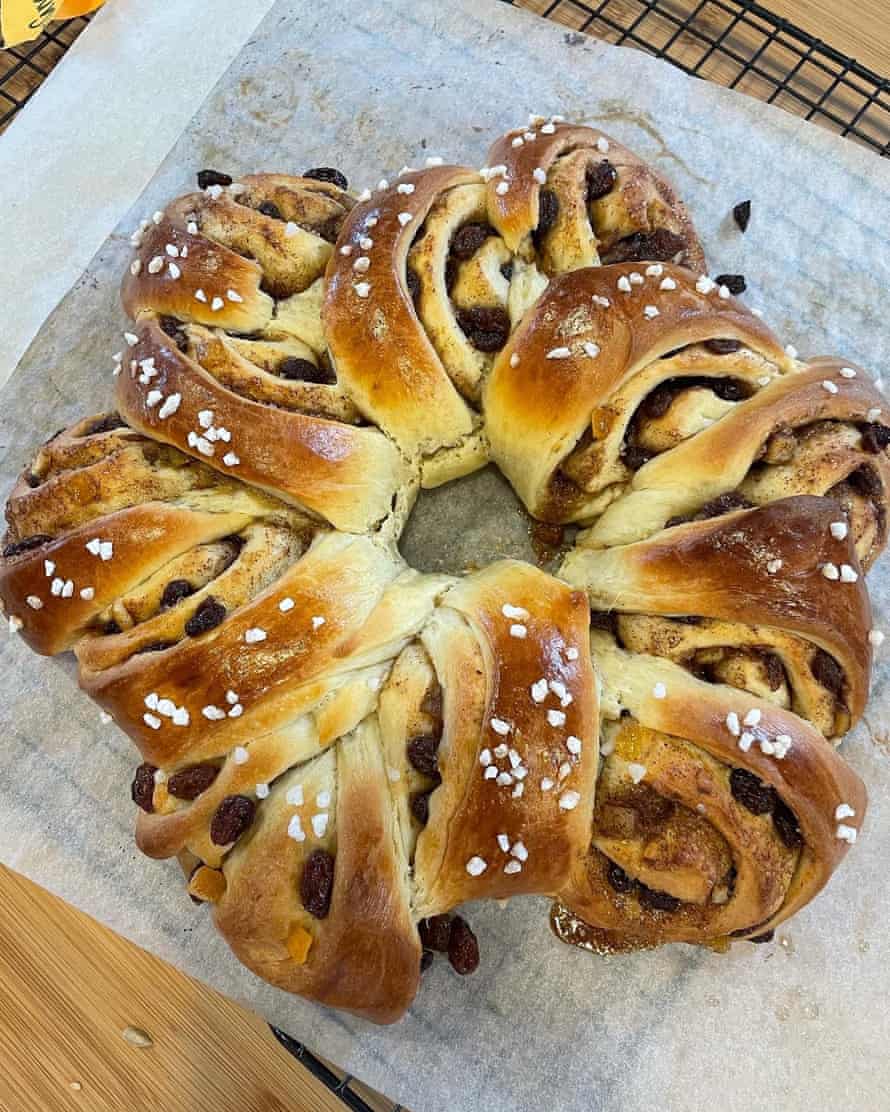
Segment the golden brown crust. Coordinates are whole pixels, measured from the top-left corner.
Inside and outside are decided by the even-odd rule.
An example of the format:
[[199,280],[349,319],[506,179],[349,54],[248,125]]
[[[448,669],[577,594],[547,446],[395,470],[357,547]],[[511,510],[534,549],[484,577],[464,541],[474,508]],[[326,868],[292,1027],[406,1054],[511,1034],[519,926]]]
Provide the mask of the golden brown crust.
[[[226,861],[227,891],[215,910],[215,922],[241,961],[272,984],[385,1024],[399,1019],[412,1000],[419,985],[421,946],[410,912],[406,862],[401,852],[376,730],[369,723],[341,742],[324,771],[337,783],[333,818],[322,838],[315,837],[307,820],[307,840],[299,843],[288,836],[288,821],[296,814],[309,814],[316,785],[328,782],[321,770],[299,772],[275,786],[247,843],[236,848]],[[323,844],[335,856],[334,881],[329,913],[321,920],[308,914],[300,903],[300,881],[309,853]],[[313,937],[305,962],[295,962],[286,942],[296,923]],[[297,780],[304,786],[305,805],[288,804],[286,796]]]
[[[684,244],[667,255],[642,253],[637,261],[677,261],[697,272],[704,272],[704,255],[687,211],[666,180],[621,143],[597,129],[541,120],[526,127],[514,129],[495,141],[488,153],[488,167],[504,167],[504,172],[490,179],[488,186],[489,218],[513,251],[519,251],[539,223],[541,190],[548,188],[558,201],[559,211],[555,227],[540,245],[542,267],[548,274],[609,261],[609,253],[623,238],[665,230],[677,235]],[[589,203],[587,173],[609,164],[616,173],[615,185],[600,198]],[[497,189],[505,181],[509,189]]]
[[[21,621],[20,631],[35,651],[49,655],[69,649],[88,631],[97,629],[115,601],[143,583],[149,569],[172,565],[191,550],[206,548],[277,511],[277,503],[217,478],[213,473],[170,449],[163,449],[126,428],[90,433],[90,427],[105,418],[90,418],[55,436],[39,453],[30,469],[14,488],[7,505],[7,555],[0,562],[0,593],[6,614]],[[43,543],[27,547],[34,539]]]
[[[671,662],[625,654],[604,634],[593,635],[594,657],[603,678],[606,699],[626,711],[602,776],[630,784],[633,779],[662,803],[662,813],[642,825],[642,836],[656,841],[684,814],[694,823],[712,828],[729,851],[732,872],[711,883],[696,902],[653,902],[623,870],[610,882],[603,853],[593,848],[559,899],[582,920],[607,933],[601,942],[621,941],[625,947],[672,941],[699,942],[764,934],[793,914],[822,888],[845,855],[866,813],[866,792],[859,778],[817,732],[788,711],[727,688],[705,684]],[[777,822],[778,804],[756,815],[730,783],[730,770],[741,768],[774,791],[792,817],[783,812]],[[782,758],[763,750],[761,742],[779,738],[788,742]],[[594,843],[602,844],[602,817],[594,828]],[[670,883],[670,862],[659,883],[663,892]],[[562,917],[561,934],[572,934],[572,922]],[[733,713],[742,724],[742,733],[729,727]],[[702,863],[694,854],[687,859],[693,870]],[[655,876],[662,866],[650,851]],[[574,924],[575,937],[585,933]]]
[[147,227],[122,285],[122,304],[136,322],[118,377],[116,401],[129,423],[227,473],[273,493],[342,529],[367,532],[383,521],[397,498],[405,500],[413,479],[394,445],[377,430],[358,425],[358,412],[329,368],[320,318],[321,282],[339,228],[353,199],[328,183],[279,175],[254,175],[233,184],[177,199]]
[[[444,691],[444,731],[438,757],[443,783],[430,797],[430,820],[418,838],[415,862],[416,913],[426,918],[466,900],[557,890],[575,858],[586,851],[597,762],[597,698],[587,651],[587,606],[582,595],[524,564],[507,561],[494,564],[451,589],[422,635]],[[519,842],[528,854],[520,861],[511,850]],[[474,859],[486,866],[479,875],[472,873]],[[504,872],[510,861],[521,863],[521,869]],[[498,769],[499,778],[487,778],[487,769]],[[510,841],[507,849],[498,843],[499,836]],[[538,702],[532,690],[542,684]]]
[[[481,173],[446,165],[405,171],[355,207],[348,193],[317,179],[262,174],[177,200],[142,227],[121,298],[134,321],[117,374],[120,412],[78,422],[46,443],[10,495],[0,595],[11,625],[43,654],[75,648],[81,684],[134,740],[143,757],[132,784],[139,847],[150,856],[179,858],[191,896],[213,906],[217,925],[240,960],[270,983],[385,1024],[401,1017],[417,991],[426,920],[471,899],[555,894],[560,934],[624,949],[678,940],[720,946],[769,931],[819,892],[862,827],[865,788],[830,747],[865,707],[871,660],[870,611],[862,573],[886,544],[889,467],[882,400],[862,370],[825,357],[803,365],[761,322],[706,277],[700,245],[682,203],[651,168],[603,133],[551,119],[503,136]],[[553,522],[593,522],[557,578],[505,560],[459,580],[412,572],[389,544],[416,490],[463,474],[488,460],[487,429],[497,461],[533,514]],[[448,956],[460,973],[477,960],[463,923],[462,951]]]
[[[827,498],[795,497],[751,510],[740,511],[710,520],[676,526],[648,540],[604,550],[575,550],[567,558],[559,574],[574,586],[586,588],[593,609],[671,616],[692,616],[792,635],[827,652],[840,667],[845,684],[840,698],[847,713],[841,733],[862,714],[868,694],[871,662],[870,644],[871,612],[865,583],[850,535],[839,538],[830,531],[838,516],[837,506]],[[819,685],[811,670],[812,653],[806,653],[801,674],[788,677],[793,687]],[[677,629],[661,650],[670,656],[685,632]],[[835,714],[830,714],[825,732],[835,737]],[[696,645],[698,630],[689,631],[689,646]],[[801,712],[808,700],[798,700],[794,708]],[[783,661],[789,668],[795,659],[788,654]],[[771,648],[755,635],[755,643]]]
[[[396,440],[405,453],[428,455],[440,449],[454,447],[475,430],[475,416],[454,385],[419,320],[407,288],[406,262],[413,238],[441,193],[478,182],[477,173],[454,165],[403,173],[396,184],[377,193],[368,201],[357,205],[347,218],[327,268],[323,320],[337,374],[347,384],[358,408]],[[360,258],[368,260],[367,270],[355,270]],[[366,249],[360,244],[368,239],[372,245]]]
[[[118,377],[117,400],[121,411],[133,426],[160,441],[170,443],[218,470],[275,494],[340,528],[363,532],[375,527],[390,511],[393,499],[410,477],[394,445],[376,430],[268,406],[236,393],[175,347],[153,317],[136,323],[138,343],[128,350],[129,364]],[[156,374],[143,383],[139,368],[148,360]],[[176,410],[168,416],[164,408],[171,398],[177,399]],[[229,439],[207,440],[207,432],[217,435],[220,429]]]
[[[146,310],[245,334],[256,332],[271,323],[276,301],[304,291],[322,274],[340,224],[353,203],[349,195],[327,183],[283,175],[261,174],[248,176],[229,187],[215,187],[177,199],[144,228],[134,261],[123,280],[121,294],[124,309],[134,318]],[[271,217],[258,210],[261,204],[273,203],[279,214]],[[233,290],[241,300],[230,297]]]
[[648,265],[630,264],[584,269],[554,277],[547,290],[523,320],[496,361],[484,395],[486,426],[494,458],[532,514],[551,521],[585,520],[593,497],[573,483],[560,482],[559,467],[589,429],[595,437],[611,430],[615,419],[609,418],[606,429],[592,427],[599,408],[608,405],[611,394],[643,368],[676,349],[718,337],[739,340],[783,375],[794,366],[768,328],[732,297],[722,298],[716,285],[704,283],[691,272],[661,263]]
[[[736,404],[720,419],[666,452],[661,453],[634,473],[628,486],[582,539],[583,544],[594,546],[631,541],[657,530],[674,516],[688,514],[732,491],[757,505],[797,494],[828,495],[843,506],[860,558],[867,570],[886,544],[890,477],[890,464],[885,450],[876,445],[867,450],[866,428],[883,426],[883,399],[866,373],[832,357],[813,360],[796,372],[774,377],[751,397]],[[770,437],[788,437],[790,458],[769,461]],[[866,482],[857,478],[864,469],[870,477]]]

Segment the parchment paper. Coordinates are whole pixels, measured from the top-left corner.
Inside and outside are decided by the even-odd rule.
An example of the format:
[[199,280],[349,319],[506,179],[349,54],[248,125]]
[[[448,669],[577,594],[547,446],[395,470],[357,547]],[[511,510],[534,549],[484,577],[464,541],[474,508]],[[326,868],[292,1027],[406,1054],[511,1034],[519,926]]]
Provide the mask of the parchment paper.
[[[476,976],[459,980],[442,961],[429,972],[411,1013],[393,1028],[380,1029],[268,988],[235,962],[201,910],[185,899],[176,865],[148,862],[134,850],[128,787],[136,757],[128,741],[77,691],[72,660],[39,661],[13,636],[0,647],[0,801],[0,857],[131,938],[240,1000],[417,1112],[556,1108],[564,1112],[652,1109],[793,1110],[888,1107],[890,942],[886,861],[890,859],[887,665],[879,658],[870,710],[845,744],[845,755],[868,783],[872,801],[863,836],[824,894],[778,934],[784,944],[736,947],[727,957],[684,946],[605,960],[563,947],[549,933],[544,899],[468,908],[484,957]],[[340,165],[358,187],[433,152],[481,166],[489,140],[534,110],[600,124],[669,174],[689,204],[715,273],[741,270],[749,280],[748,302],[805,355],[835,350],[880,372],[890,349],[883,313],[890,282],[890,164],[783,113],[683,75],[641,54],[584,41],[534,17],[481,0],[278,2],[205,103],[130,214],[48,322],[3,393],[2,493],[38,442],[72,418],[103,407],[111,396],[111,359],[123,321],[115,291],[128,251],[126,236],[141,217],[192,184],[194,171],[207,165],[233,172]],[[451,567],[521,541],[514,503],[495,513],[502,485],[487,474],[434,497],[452,509],[438,538],[426,506],[404,549],[434,567],[437,545]],[[871,578],[877,626],[888,624],[888,570],[880,565]],[[743,238],[727,218],[733,203],[753,199],[752,226]],[[90,167],[77,187],[88,207]],[[133,1015],[133,1024],[150,1027],[150,1016]]]

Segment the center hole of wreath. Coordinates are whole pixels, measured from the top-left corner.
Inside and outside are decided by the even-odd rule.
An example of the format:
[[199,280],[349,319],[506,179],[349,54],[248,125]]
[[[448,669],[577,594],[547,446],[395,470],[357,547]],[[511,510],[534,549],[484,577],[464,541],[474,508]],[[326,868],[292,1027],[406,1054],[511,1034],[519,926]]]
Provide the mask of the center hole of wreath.
[[400,551],[409,564],[420,571],[459,574],[476,570],[500,559],[511,558],[522,560],[552,571],[558,567],[576,532],[575,528],[546,525],[530,517],[506,480],[494,466],[489,465],[482,470],[434,489],[421,491],[400,541]]

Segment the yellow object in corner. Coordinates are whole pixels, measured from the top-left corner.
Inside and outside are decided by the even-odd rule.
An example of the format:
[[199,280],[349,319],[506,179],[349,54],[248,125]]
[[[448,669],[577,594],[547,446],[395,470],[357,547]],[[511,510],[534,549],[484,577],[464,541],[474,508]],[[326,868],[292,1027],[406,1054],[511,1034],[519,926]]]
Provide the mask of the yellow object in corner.
[[72,18],[87,13],[101,6],[104,0],[0,0],[0,38],[3,46],[11,46],[36,38],[50,21]]

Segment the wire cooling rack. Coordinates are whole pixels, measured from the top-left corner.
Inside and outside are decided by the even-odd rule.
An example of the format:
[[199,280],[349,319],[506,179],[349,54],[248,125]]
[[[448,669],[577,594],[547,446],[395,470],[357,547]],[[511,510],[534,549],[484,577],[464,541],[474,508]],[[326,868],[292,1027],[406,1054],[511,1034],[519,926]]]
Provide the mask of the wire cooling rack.
[[23,107],[88,23],[88,18],[79,17],[60,24],[53,24],[34,41],[0,50],[0,134],[4,131],[18,111]]
[[[672,63],[687,74],[716,82],[776,105],[860,143],[885,157],[890,156],[890,81],[750,0],[501,0],[561,23],[569,34],[588,34],[614,44],[631,46]],[[0,52],[0,133],[23,106],[89,21],[83,17],[52,27],[33,43]],[[353,1112],[406,1112],[317,1056],[291,1036],[273,1027],[277,1041]]]
[[[890,81],[750,0],[503,0],[559,22],[575,33],[586,33],[609,42],[633,47],[668,61],[690,75],[705,78],[771,103],[859,142],[886,157],[890,154]],[[853,0],[840,0],[843,5],[854,7]]]

